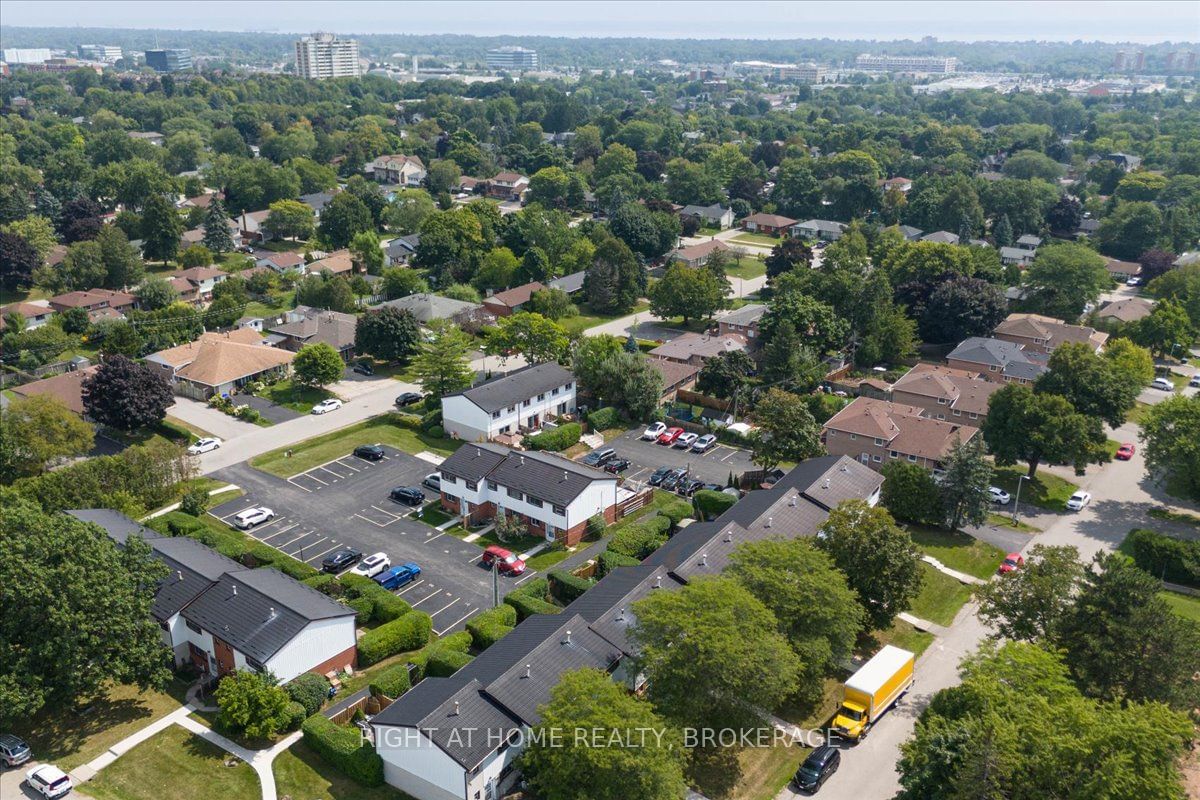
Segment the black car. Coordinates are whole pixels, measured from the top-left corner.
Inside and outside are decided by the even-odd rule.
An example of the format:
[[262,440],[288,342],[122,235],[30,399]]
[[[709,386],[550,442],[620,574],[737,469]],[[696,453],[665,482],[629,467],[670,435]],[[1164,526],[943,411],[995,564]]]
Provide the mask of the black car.
[[668,467],[660,467],[654,471],[647,481],[652,486],[657,486],[661,485],[664,479],[672,472],[672,468]]
[[834,747],[827,745],[823,745],[813,750],[797,771],[793,779],[792,783],[797,789],[811,793],[817,791],[823,784],[840,767],[840,752]]
[[632,462],[628,459],[620,458],[613,458],[605,463],[603,466],[604,471],[615,474],[628,469]]
[[420,488],[412,486],[402,486],[391,489],[390,498],[395,501],[412,506],[420,505],[424,502],[425,496],[423,492]]
[[673,468],[670,472],[662,481],[660,487],[668,491],[673,491],[680,482],[685,479],[688,473],[687,468]]
[[353,452],[354,456],[368,460],[375,461],[382,460],[385,456],[385,452],[383,448],[378,445],[363,445],[355,448]]
[[675,491],[679,494],[686,497],[691,497],[697,491],[705,485],[705,482],[699,479],[683,479],[676,484]]
[[353,368],[353,372],[366,376],[374,376],[374,371],[373,366],[368,362],[357,362]]
[[325,558],[322,562],[322,571],[329,573],[338,573],[350,567],[359,561],[363,556],[362,552],[352,548],[344,548],[334,552]]
[[597,467],[602,467],[610,460],[615,457],[615,450],[611,448],[605,448],[598,450],[592,451],[580,459],[580,463],[588,466]]
[[395,401],[395,405],[399,407],[406,407],[422,401],[423,397],[420,393],[414,392],[405,392],[398,396]]

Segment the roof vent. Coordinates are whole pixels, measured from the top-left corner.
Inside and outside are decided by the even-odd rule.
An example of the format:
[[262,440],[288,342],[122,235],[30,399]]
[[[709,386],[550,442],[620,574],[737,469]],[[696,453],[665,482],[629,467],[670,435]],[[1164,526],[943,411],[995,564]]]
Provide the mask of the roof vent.
[[565,633],[565,637],[562,643],[567,645],[571,644],[571,631],[567,630]]
[[846,473],[848,472],[848,468],[846,464],[842,463],[839,468],[841,472]]
[[698,562],[700,566],[706,566],[707,553],[702,553]]
[[624,621],[625,617],[625,607],[621,606],[616,617],[616,621]]
[[181,582],[183,581],[183,577],[182,572],[181,570],[177,570],[177,580]]
[[232,589],[232,596],[237,596],[237,586],[233,584]]
[[732,530],[726,532],[724,540],[726,543],[732,542],[733,539]]
[[476,447],[476,456],[477,458],[482,456],[482,452],[481,448]]
[[661,588],[662,582],[662,576],[657,574],[655,581],[654,588]]
[[568,471],[564,469],[563,472],[563,480],[565,481],[569,479],[569,475]]
[[531,678],[531,664],[526,664],[525,669],[524,678]]
[[765,527],[768,528],[772,527],[773,519],[773,517],[768,517],[765,524]]
[[456,700],[454,703],[454,708],[451,716],[458,716],[460,712],[460,701]]
[[269,610],[269,619],[274,619],[277,615],[276,609],[274,607],[270,607]]
[[792,494],[789,500],[789,507],[797,507],[798,495]]
[[829,489],[830,487],[830,478],[826,477],[823,484],[823,488],[825,489]]
[[523,467],[524,465],[525,460],[523,455],[519,455],[519,465]]

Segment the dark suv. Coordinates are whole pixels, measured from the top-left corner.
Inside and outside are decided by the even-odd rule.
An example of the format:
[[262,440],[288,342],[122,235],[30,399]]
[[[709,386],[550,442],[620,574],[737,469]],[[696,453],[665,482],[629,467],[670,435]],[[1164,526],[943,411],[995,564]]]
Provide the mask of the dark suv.
[[424,502],[425,496],[422,490],[416,487],[410,486],[402,486],[391,489],[390,498],[395,501],[412,506],[420,505]]
[[589,466],[599,468],[603,466],[608,461],[615,457],[615,450],[611,448],[605,448],[598,450],[592,451],[580,459],[580,463]]
[[363,445],[355,448],[353,452],[354,456],[368,460],[375,461],[382,460],[385,456],[385,452],[383,448],[378,445]]
[[362,557],[363,553],[353,548],[344,548],[336,551],[325,558],[322,562],[322,570],[327,573],[338,573],[358,562]]
[[814,794],[823,784],[840,767],[840,752],[834,747],[827,745],[823,745],[812,751],[795,774],[792,783],[797,789]]

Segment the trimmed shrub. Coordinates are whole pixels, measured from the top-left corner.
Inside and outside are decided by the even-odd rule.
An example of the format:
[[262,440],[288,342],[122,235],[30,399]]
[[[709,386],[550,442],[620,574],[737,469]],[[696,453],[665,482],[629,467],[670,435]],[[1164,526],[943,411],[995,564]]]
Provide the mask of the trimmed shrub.
[[594,581],[576,576],[567,571],[553,570],[548,573],[549,590],[552,596],[565,605],[576,599],[594,585]]
[[336,580],[335,576],[325,573],[319,573],[319,574],[302,579],[301,582],[321,592],[330,596],[341,596],[342,592],[342,585]]
[[671,528],[671,519],[660,515],[655,515],[639,520],[637,524],[644,527],[653,532],[659,534],[665,534],[669,532]]
[[440,425],[434,425],[427,430],[427,434],[431,437],[436,438],[445,438],[445,433],[444,428]]
[[372,619],[374,612],[374,603],[370,597],[360,596],[343,601],[356,612],[356,624],[360,626],[364,625]]
[[285,720],[283,730],[290,731],[295,731],[300,727],[308,715],[303,705],[298,702],[292,701],[287,706],[285,710]]
[[329,683],[325,678],[314,673],[305,673],[295,678],[283,687],[292,701],[300,704],[303,708],[306,716],[310,716],[320,710],[328,696]]
[[365,633],[358,641],[358,652],[360,665],[369,666],[395,654],[419,649],[428,643],[432,628],[431,618],[428,614],[421,612],[407,614]]
[[700,490],[695,493],[693,500],[694,505],[702,520],[711,520],[719,516],[735,504],[738,500],[731,495],[713,490]]
[[586,538],[591,541],[596,541],[603,537],[604,532],[607,530],[608,524],[602,514],[596,514],[588,519],[586,525]]
[[371,694],[375,696],[384,696],[392,699],[396,699],[406,693],[411,687],[411,680],[409,674],[409,667],[407,663],[401,663],[390,667],[377,674],[368,687]]
[[365,744],[360,731],[356,728],[339,726],[318,713],[306,719],[301,726],[305,743],[330,764],[355,781],[366,786],[379,786],[383,784],[383,761],[369,744]]
[[[664,544],[668,538],[665,531],[656,530],[659,526],[651,526],[646,522],[629,525],[612,536],[608,544],[608,550],[615,552],[634,559],[640,562]],[[668,526],[670,521],[664,517],[655,517]]]
[[437,653],[451,651],[458,653],[465,654],[469,651],[472,643],[472,637],[466,630],[455,633],[431,643],[418,653],[414,654],[409,660],[417,669],[416,680],[422,680],[426,674],[426,670],[429,659]]
[[466,625],[466,630],[470,634],[473,645],[479,651],[485,650],[497,641],[509,633],[517,623],[517,614],[514,605],[502,604],[497,607],[484,612],[471,619]]
[[1129,554],[1140,568],[1165,581],[1200,588],[1200,540],[1183,540],[1146,529],[1135,529],[1126,537],[1121,549]]
[[435,426],[441,426],[443,421],[441,408],[439,408],[421,416],[420,421],[420,428],[425,431],[428,431]]
[[320,574],[316,568],[280,552],[275,551],[273,560],[270,566],[297,580],[303,580]]
[[593,431],[597,431],[614,428],[618,426],[620,421],[620,414],[617,408],[609,406],[602,408],[596,410],[587,415],[587,420]]
[[474,659],[468,654],[449,649],[435,649],[426,660],[425,673],[426,677],[449,677]]
[[600,554],[597,560],[597,578],[603,578],[617,568],[624,566],[637,566],[641,563],[638,559],[610,550],[606,550]]
[[372,595],[374,606],[374,620],[380,623],[386,623],[401,618],[412,610],[411,606],[400,597],[389,592],[379,587],[378,592]]
[[544,578],[538,578],[507,594],[504,599],[505,603],[514,607],[519,620],[523,620],[532,615],[541,613],[554,614],[559,613],[561,609],[545,599],[548,589],[548,580]]
[[345,593],[347,597],[358,597],[363,596],[369,593],[374,589],[383,589],[371,579],[364,576],[349,573],[337,578],[345,589]]
[[524,443],[529,449],[555,452],[559,452],[570,447],[578,442],[582,434],[582,425],[573,422],[561,425],[524,439]]
[[694,512],[692,504],[684,500],[680,499],[669,503],[658,510],[659,515],[667,518],[672,528],[677,527],[683,519],[691,517]]

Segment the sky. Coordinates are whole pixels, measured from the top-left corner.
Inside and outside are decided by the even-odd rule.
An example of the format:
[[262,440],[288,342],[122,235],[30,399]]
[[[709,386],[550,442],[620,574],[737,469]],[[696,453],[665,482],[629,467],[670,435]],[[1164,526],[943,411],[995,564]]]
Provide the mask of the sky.
[[3,26],[106,27],[280,32],[397,33],[428,34],[590,36],[648,36],[661,38],[846,39],[918,39],[928,34],[944,40],[1027,40],[1135,42],[1200,41],[1200,0],[987,2],[964,0],[953,2],[830,2],[733,0],[680,2],[605,0],[577,0],[490,2],[396,2],[345,0],[339,2],[254,0],[160,0],[151,3],[126,0],[4,0],[0,5],[0,40]]

